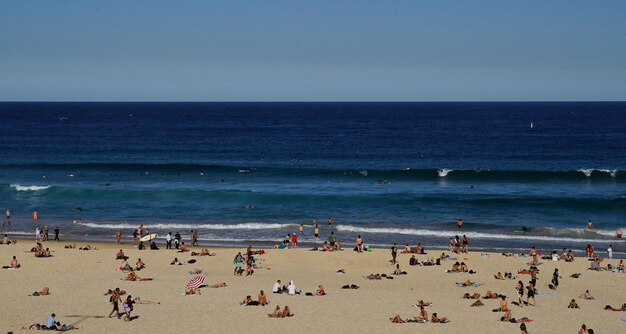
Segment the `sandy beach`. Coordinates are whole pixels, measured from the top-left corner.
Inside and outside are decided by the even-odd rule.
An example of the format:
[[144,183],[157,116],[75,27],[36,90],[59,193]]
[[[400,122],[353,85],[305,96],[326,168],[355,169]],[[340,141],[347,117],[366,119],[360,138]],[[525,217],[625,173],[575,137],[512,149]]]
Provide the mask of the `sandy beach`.
[[[577,333],[583,323],[598,333],[617,333],[626,330],[626,325],[619,317],[626,318],[626,313],[602,310],[606,304],[619,308],[626,300],[624,273],[587,271],[590,262],[585,258],[578,258],[572,263],[545,261],[540,266],[537,290],[547,292],[554,268],[558,268],[562,277],[556,294],[536,296],[536,306],[519,307],[510,303],[517,300],[514,288],[519,278],[527,285],[530,275],[520,275],[514,280],[496,280],[492,275],[528,267],[528,257],[505,257],[500,254],[482,255],[478,253],[460,254],[446,253],[465,262],[477,274],[445,273],[455,261],[443,261],[441,266],[408,266],[411,254],[399,254],[398,258],[401,268],[409,274],[381,280],[367,280],[364,276],[377,273],[392,274],[389,249],[378,249],[360,254],[349,249],[330,253],[301,249],[267,250],[265,255],[258,256],[258,267],[251,277],[233,275],[233,257],[246,249],[212,248],[216,256],[191,257],[189,253],[177,253],[173,250],[138,250],[131,244],[89,243],[99,249],[88,251],[63,248],[64,242],[45,242],[52,252],[52,258],[37,258],[28,250],[36,244],[30,240],[20,240],[15,246],[0,245],[0,262],[8,266],[14,254],[22,265],[18,270],[0,270],[0,283],[3,287],[3,311],[0,316],[1,331],[26,332],[26,327],[35,322],[44,323],[52,312],[60,322],[78,326],[81,333],[139,332],[167,333],[175,329],[182,332],[270,332],[275,333],[333,331],[339,333],[358,332],[409,332],[448,333],[454,331],[482,333],[520,333],[519,324],[498,321],[503,312],[493,312],[499,305],[499,300],[483,300],[485,307],[469,307],[473,300],[460,298],[467,292],[484,294],[488,290],[507,295],[513,318],[527,317],[535,321],[527,324],[530,333]],[[136,304],[133,313],[136,318],[129,322],[107,317],[112,308],[105,291],[118,287],[143,300],[157,301],[161,304]],[[425,310],[451,320],[445,324],[421,323],[392,324],[388,319],[397,314],[406,319],[418,315],[420,308],[411,306],[421,300],[434,303]],[[136,273],[141,277],[151,277],[152,281],[122,281],[127,275],[117,269],[121,262],[114,257],[121,247],[133,266],[140,257],[148,267]],[[185,285],[193,276],[189,271],[202,268],[208,285],[225,282],[226,288],[201,288],[202,295],[183,295]],[[285,284],[292,279],[302,295],[271,294],[272,284],[279,279]],[[261,289],[268,293],[269,306],[243,306],[239,303],[249,294],[255,299]],[[267,317],[277,305],[288,305],[295,316],[290,318],[274,319]],[[468,279],[484,284],[478,287],[457,287],[454,282],[462,282]],[[315,292],[320,283],[328,294],[324,296],[304,296],[305,292]],[[28,295],[48,286],[52,295],[34,297]],[[198,260],[195,264],[169,265],[174,256],[185,263],[192,258]],[[588,288],[596,300],[578,298]],[[581,309],[567,309],[568,304],[573,297]],[[345,284],[357,284],[360,289],[340,289]],[[420,261],[439,254],[416,255]],[[579,279],[570,278],[572,273],[583,273]],[[619,259],[602,262],[617,265]],[[87,243],[76,243],[80,247]]]

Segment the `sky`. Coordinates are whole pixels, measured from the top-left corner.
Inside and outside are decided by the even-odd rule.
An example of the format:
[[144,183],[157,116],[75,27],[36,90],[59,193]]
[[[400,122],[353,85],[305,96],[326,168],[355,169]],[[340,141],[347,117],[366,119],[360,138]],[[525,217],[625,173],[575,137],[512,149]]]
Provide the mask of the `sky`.
[[626,101],[626,1],[584,1],[572,0],[532,1],[484,0],[462,1],[340,1],[233,1],[141,1],[1,0],[0,5],[0,101],[595,101]]

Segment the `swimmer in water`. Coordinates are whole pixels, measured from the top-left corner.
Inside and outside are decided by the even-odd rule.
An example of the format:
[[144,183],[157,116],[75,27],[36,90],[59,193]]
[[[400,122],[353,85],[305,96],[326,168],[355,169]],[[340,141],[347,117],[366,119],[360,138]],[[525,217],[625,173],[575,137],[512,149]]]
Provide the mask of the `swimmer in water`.
[[587,225],[587,229],[591,230],[592,228],[593,230],[593,225],[592,220],[588,220]]

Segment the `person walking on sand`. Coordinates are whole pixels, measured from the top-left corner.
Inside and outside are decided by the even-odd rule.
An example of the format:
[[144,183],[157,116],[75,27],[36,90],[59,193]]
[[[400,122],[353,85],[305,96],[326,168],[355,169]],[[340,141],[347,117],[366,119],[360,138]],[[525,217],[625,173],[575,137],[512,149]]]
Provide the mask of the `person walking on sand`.
[[356,248],[358,253],[362,253],[363,251],[363,240],[361,236],[362,235],[358,235],[357,239],[356,240]]
[[191,246],[193,247],[198,245],[198,237],[197,230],[191,230]]
[[118,319],[120,318],[119,309],[119,303],[121,296],[120,289],[116,288],[111,295],[109,299],[109,302],[113,305],[113,309],[108,316],[110,319],[114,313]]
[[56,226],[54,230],[54,241],[60,241],[59,236],[60,230],[58,226]]
[[391,262],[392,264],[396,264],[397,263],[396,259],[397,255],[397,243],[394,243],[391,248],[391,254],[392,258]]
[[121,239],[122,235],[121,229],[118,228],[116,232],[116,243],[119,244],[121,243]]

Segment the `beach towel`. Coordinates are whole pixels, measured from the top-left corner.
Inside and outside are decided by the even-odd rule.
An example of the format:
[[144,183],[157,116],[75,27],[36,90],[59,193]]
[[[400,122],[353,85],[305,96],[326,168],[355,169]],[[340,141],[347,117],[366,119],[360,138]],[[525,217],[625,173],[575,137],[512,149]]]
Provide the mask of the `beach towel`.
[[626,318],[619,318],[619,320],[622,320],[620,321],[626,322]]
[[557,291],[539,291],[538,290],[537,295],[556,295],[560,293]]
[[462,284],[464,283],[456,283],[456,286],[459,287],[478,287],[485,284],[481,283],[476,283],[476,282],[471,285],[472,286],[466,286]]

